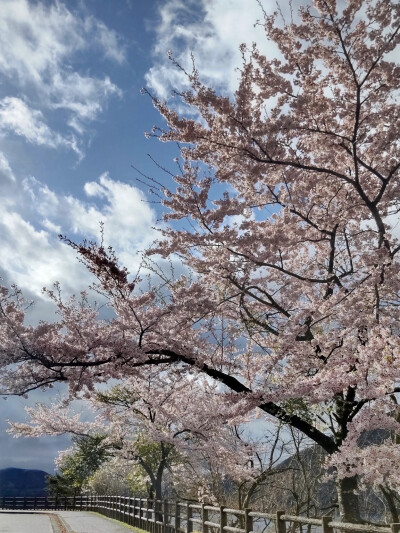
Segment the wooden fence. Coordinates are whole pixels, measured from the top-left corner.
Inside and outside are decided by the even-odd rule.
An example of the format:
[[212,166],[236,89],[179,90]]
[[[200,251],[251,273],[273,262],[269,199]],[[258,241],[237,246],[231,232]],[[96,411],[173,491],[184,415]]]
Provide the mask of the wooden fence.
[[345,532],[347,531],[365,533],[400,533],[400,523],[384,527],[344,523],[333,521],[331,516],[325,516],[320,519],[290,515],[281,510],[275,513],[263,513],[249,509],[239,510],[226,507],[218,507],[195,503],[181,502],[173,502],[165,500],[152,500],[141,498],[110,496],[94,496],[92,509],[100,513],[152,533],[256,533],[264,529],[257,526],[256,522],[267,521],[274,524],[275,533],[287,533],[294,530],[293,526],[306,526],[309,532],[313,526],[323,533]]
[[7,510],[90,510],[92,506],[91,500],[94,498],[89,496],[65,497],[56,496],[54,497],[0,497],[0,509]]
[[90,510],[118,520],[151,533],[257,533],[261,531],[260,520],[273,525],[276,533],[288,533],[297,530],[304,531],[304,525],[309,533],[312,527],[323,533],[359,532],[364,533],[400,533],[400,523],[394,523],[389,526],[377,526],[343,523],[332,520],[332,516],[325,516],[320,519],[291,515],[281,511],[274,513],[263,513],[249,509],[239,510],[226,507],[218,507],[196,503],[162,500],[153,500],[144,498],[94,495],[95,496],[31,498],[6,497],[0,498],[1,509],[27,510],[32,509],[67,510]]

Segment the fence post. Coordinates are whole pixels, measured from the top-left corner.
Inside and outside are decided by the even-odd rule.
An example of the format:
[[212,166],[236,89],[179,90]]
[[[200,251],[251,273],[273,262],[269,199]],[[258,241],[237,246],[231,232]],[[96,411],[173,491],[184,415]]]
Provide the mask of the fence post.
[[391,527],[391,532],[394,533],[400,533],[400,523],[393,523],[389,526]]
[[208,533],[209,531],[208,525],[204,523],[209,520],[208,512],[208,509],[205,509],[205,505],[206,504],[202,503],[201,513],[202,527],[202,533]]
[[189,503],[187,503],[186,506],[187,523],[186,526],[186,533],[192,533],[193,529],[193,523],[192,523],[191,519],[193,515],[193,509],[191,508]]
[[281,519],[281,516],[285,514],[285,511],[278,511],[276,514],[276,533],[286,533],[286,523],[285,521]]
[[[143,515],[144,523],[144,527],[142,528],[147,530],[145,531],[149,531],[148,527],[149,509],[149,499],[147,498],[145,498],[146,503],[146,507],[144,508],[143,513],[141,511],[141,515]],[[140,501],[142,501],[141,499]]]
[[251,512],[251,508],[246,508],[244,512],[245,512],[244,519],[244,528],[246,532],[247,533],[251,533],[253,530],[253,518],[249,513]]
[[[133,506],[134,504],[134,510],[133,510],[135,517],[135,523],[133,524],[135,527],[139,527],[140,525],[138,517],[138,511],[137,507],[139,497],[137,499],[135,495]],[[139,504],[140,506],[140,501]]]
[[[322,532],[325,533],[334,533],[333,530],[333,528],[329,526],[329,524],[332,520],[332,517],[330,516],[323,516],[322,519]],[[392,533],[396,533],[394,532],[392,531]]]
[[132,498],[133,497],[129,496],[128,501],[128,516],[129,514],[128,523],[129,525],[133,525],[132,512]]
[[220,508],[220,533],[223,533],[224,531],[225,526],[227,526],[227,515],[224,511],[224,507],[222,505]]
[[175,504],[175,528],[174,526],[175,533],[180,533],[180,526],[181,528],[180,519],[180,510],[179,501],[176,501]]

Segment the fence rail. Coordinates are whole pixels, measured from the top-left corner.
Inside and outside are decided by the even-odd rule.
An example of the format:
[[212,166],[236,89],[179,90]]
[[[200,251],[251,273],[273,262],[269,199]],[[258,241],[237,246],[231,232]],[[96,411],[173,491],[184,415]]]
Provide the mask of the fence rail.
[[288,533],[288,523],[292,525],[316,526],[323,533],[347,532],[374,533],[400,533],[400,523],[393,523],[388,526],[376,526],[372,525],[343,523],[334,521],[331,516],[325,516],[319,519],[286,514],[283,510],[275,513],[266,513],[255,511],[250,509],[240,510],[194,503],[132,497],[95,495],[93,496],[61,497],[0,497],[0,508],[18,510],[91,510],[133,526],[152,533],[258,533],[255,522],[261,519],[266,519],[274,523],[276,533]]
[[89,510],[91,507],[91,501],[94,497],[89,496],[63,497],[59,496],[53,497],[0,497],[0,509],[31,510]]

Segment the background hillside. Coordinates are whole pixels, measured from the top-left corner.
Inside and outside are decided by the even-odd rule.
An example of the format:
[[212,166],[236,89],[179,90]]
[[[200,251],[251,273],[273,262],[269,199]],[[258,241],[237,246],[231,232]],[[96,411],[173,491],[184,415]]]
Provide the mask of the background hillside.
[[11,496],[32,497],[36,496],[38,497],[46,495],[46,478],[48,474],[42,470],[10,468],[4,469],[0,469],[0,496]]

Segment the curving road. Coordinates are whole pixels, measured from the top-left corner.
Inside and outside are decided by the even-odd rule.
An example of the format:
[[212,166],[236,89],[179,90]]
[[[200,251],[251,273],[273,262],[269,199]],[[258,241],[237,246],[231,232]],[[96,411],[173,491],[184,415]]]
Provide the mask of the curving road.
[[90,512],[62,511],[57,511],[62,520],[69,527],[71,532],[76,533],[127,533],[135,531],[131,526],[120,524],[122,523],[117,522]]
[[0,511],[0,532],[3,533],[128,533],[134,531],[132,527],[123,525],[114,521],[90,512],[80,511],[72,511],[42,512],[36,511],[29,512],[19,511]]

